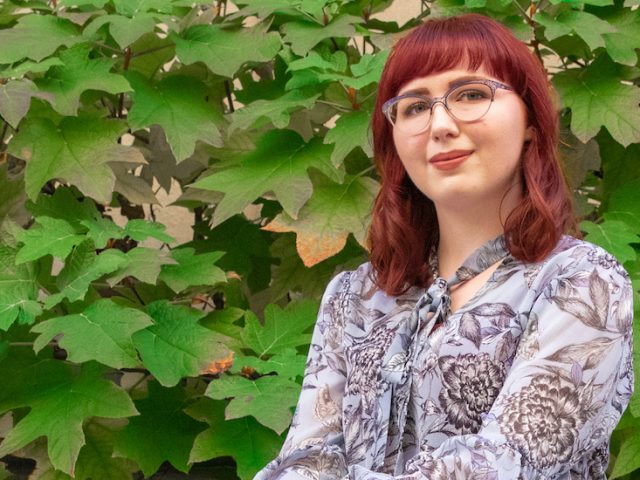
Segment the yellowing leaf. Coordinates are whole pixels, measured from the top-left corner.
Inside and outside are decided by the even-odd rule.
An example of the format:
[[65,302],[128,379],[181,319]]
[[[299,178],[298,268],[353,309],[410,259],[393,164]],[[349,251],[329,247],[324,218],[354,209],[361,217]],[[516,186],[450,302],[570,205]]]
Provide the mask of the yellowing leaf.
[[310,267],[338,253],[344,248],[349,234],[353,234],[360,244],[364,246],[369,220],[370,212],[379,185],[373,179],[366,177],[351,177],[346,179],[343,185],[324,180],[319,181],[310,200],[301,210],[297,220],[284,213],[279,215],[263,229],[275,232],[295,232],[297,236],[296,242],[297,250],[305,265]]

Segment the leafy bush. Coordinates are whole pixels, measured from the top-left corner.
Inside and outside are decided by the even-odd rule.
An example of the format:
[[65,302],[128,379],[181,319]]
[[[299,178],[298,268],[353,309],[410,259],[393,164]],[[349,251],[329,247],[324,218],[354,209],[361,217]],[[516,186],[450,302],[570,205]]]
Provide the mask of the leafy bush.
[[[147,477],[168,466],[185,473],[205,466],[218,477],[248,479],[278,452],[294,406],[320,294],[335,271],[355,266],[367,257],[363,247],[371,206],[379,184],[372,163],[368,129],[377,82],[395,35],[421,22],[419,17],[402,26],[375,18],[392,0],[236,0],[236,5],[202,0],[6,0],[0,3],[0,209],[2,220],[0,258],[0,414],[4,414],[0,457],[11,463],[22,457],[37,461],[32,478],[124,479],[139,471]],[[448,0],[422,4],[423,15],[478,11],[503,21],[544,60],[562,99],[563,155],[588,238],[619,257],[640,287],[639,239],[640,229],[640,97],[637,49],[640,45],[640,13],[637,0],[540,0]],[[613,439],[612,478],[640,476],[640,397],[636,394]],[[155,218],[159,193],[181,192],[176,204],[188,208],[193,221],[192,239],[179,245]]]

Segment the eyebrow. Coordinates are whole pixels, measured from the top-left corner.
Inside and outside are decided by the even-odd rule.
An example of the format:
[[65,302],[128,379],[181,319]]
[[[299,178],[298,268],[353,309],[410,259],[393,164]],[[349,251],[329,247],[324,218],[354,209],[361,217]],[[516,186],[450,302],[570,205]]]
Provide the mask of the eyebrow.
[[[448,83],[448,90],[466,82],[476,80],[486,80],[486,76],[474,75],[464,75],[466,76],[459,77],[449,82]],[[403,91],[398,95],[416,94],[429,95],[430,92],[428,88],[424,87],[420,87],[404,91]]]

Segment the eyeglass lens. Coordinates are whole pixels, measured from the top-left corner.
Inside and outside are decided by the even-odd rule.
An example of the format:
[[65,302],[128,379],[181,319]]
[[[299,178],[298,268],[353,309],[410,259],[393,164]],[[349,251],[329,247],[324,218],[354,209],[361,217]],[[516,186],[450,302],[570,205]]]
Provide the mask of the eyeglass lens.
[[[447,95],[445,101],[449,111],[456,119],[467,122],[477,120],[488,112],[493,98],[493,92],[490,86],[480,83],[468,83],[451,90]],[[407,134],[416,134],[422,132],[429,123],[432,111],[432,103],[418,96],[402,98],[391,107],[390,116],[395,127]]]

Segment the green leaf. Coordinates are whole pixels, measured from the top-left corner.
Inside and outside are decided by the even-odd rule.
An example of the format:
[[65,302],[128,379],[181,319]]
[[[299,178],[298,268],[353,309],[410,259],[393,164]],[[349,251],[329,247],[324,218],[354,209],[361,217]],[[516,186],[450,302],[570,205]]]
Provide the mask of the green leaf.
[[311,333],[307,331],[315,324],[318,308],[317,303],[307,300],[289,303],[284,310],[273,304],[267,306],[264,311],[264,326],[250,310],[245,313],[245,327],[241,335],[246,347],[254,351],[261,359],[288,349],[308,344],[311,339]]
[[575,190],[582,185],[589,171],[595,171],[599,169],[601,161],[598,142],[593,138],[585,144],[581,142],[567,130],[561,130],[560,150],[562,163],[564,172],[571,189]]
[[63,220],[47,217],[37,217],[36,224],[29,229],[20,232],[17,239],[24,244],[17,253],[16,258],[16,263],[20,264],[37,259],[46,255],[51,255],[63,259],[67,257],[74,246],[79,244],[84,240],[84,236],[77,235],[73,226]]
[[634,248],[629,245],[632,243],[639,243],[640,239],[627,224],[618,220],[605,220],[603,223],[597,224],[587,221],[580,222],[580,229],[586,232],[585,240],[599,245],[617,258],[620,263],[631,261],[636,259],[636,254]]
[[346,54],[341,50],[323,55],[317,52],[312,50],[303,58],[297,59],[289,63],[287,71],[293,71],[306,70],[314,68],[324,71],[330,71],[344,73],[347,67],[348,60]]
[[162,265],[174,262],[160,251],[156,249],[141,247],[137,247],[125,253],[126,262],[124,266],[115,271],[112,275],[107,278],[107,282],[112,286],[118,283],[124,278],[128,276],[134,277],[141,281],[151,284],[155,284],[160,273]]
[[628,10],[626,9],[611,16],[603,17],[607,22],[616,28],[617,32],[609,33],[603,35],[607,52],[612,59],[619,63],[631,66],[635,66],[639,60],[635,50],[640,48],[640,16],[640,10]]
[[[89,198],[82,198],[75,189],[62,186],[56,189],[53,195],[43,195],[38,196],[37,201],[28,205],[29,211],[36,217],[50,217],[66,221],[73,226],[77,233],[84,233],[88,227],[87,225],[96,222],[101,218],[94,202]],[[97,227],[102,229],[107,228],[104,224],[99,223]],[[96,241],[97,244],[101,243]]]
[[348,236],[351,232],[360,244],[364,245],[369,222],[370,210],[377,193],[378,185],[376,181],[368,177],[350,177],[341,185],[320,178],[316,183],[313,195],[307,204],[301,209],[297,220],[284,213],[280,214],[263,229],[275,232],[287,232],[292,231],[297,234],[296,246],[299,254],[306,266],[310,267],[340,252],[345,246]]
[[27,195],[35,201],[42,186],[49,180],[60,179],[75,185],[86,195],[106,204],[110,201],[116,177],[107,162],[118,161],[133,163],[145,163],[144,157],[137,149],[118,144],[117,139],[127,128],[122,122],[91,117],[66,117],[56,126],[51,120],[41,117],[27,120],[25,124],[10,142],[8,149],[11,154],[28,162],[25,177]]
[[28,324],[33,323],[35,317],[42,312],[38,301],[38,286],[36,282],[37,269],[31,264],[16,265],[16,248],[2,241],[0,245],[0,330],[8,330],[16,319],[19,323]]
[[640,181],[637,180],[626,184],[612,193],[608,203],[608,207],[604,215],[607,220],[617,220],[625,222],[630,229],[636,234],[640,234]]
[[334,19],[327,25],[323,25],[306,21],[297,21],[284,24],[281,28],[284,34],[284,41],[290,43],[293,51],[296,55],[303,56],[317,44],[325,39],[333,37],[350,37],[355,34],[355,29],[354,24],[362,23],[362,19],[349,15],[343,15]]
[[547,39],[552,40],[564,35],[575,34],[582,38],[592,51],[599,47],[605,47],[605,42],[603,36],[604,34],[616,32],[616,28],[605,21],[592,14],[583,11],[573,10],[565,10],[553,20],[546,12],[538,12],[534,17],[535,20],[546,28],[545,33]]
[[110,72],[116,60],[102,58],[96,59],[89,59],[91,48],[90,44],[83,43],[74,46],[60,53],[60,58],[64,65],[51,67],[44,79],[36,82],[41,91],[51,93],[54,97],[53,107],[62,115],[76,115],[80,106],[80,95],[87,90],[96,90],[114,94],[131,91],[131,87],[124,77]]
[[0,71],[0,76],[4,78],[22,78],[28,73],[40,73],[45,72],[53,66],[59,65],[63,65],[62,61],[56,57],[50,57],[40,62],[35,62],[27,60],[22,62],[19,64],[9,68]]
[[196,256],[194,248],[180,248],[171,250],[171,256],[178,264],[166,264],[162,266],[159,278],[167,284],[170,288],[176,292],[180,292],[190,286],[206,285],[211,286],[226,282],[226,274],[214,263],[221,258],[224,253],[220,252],[213,252],[197,255]]
[[153,324],[152,320],[143,312],[135,309],[121,306],[108,299],[101,299],[91,305],[80,314],[68,315],[47,320],[34,326],[31,331],[40,334],[34,342],[34,350],[38,352],[47,345],[49,341],[57,335],[62,333],[63,337],[59,340],[59,345],[68,352],[68,360],[77,363],[81,363],[93,360],[114,368],[133,368],[139,365],[139,360],[131,338],[133,333]]
[[116,433],[111,428],[96,421],[92,421],[85,426],[86,443],[80,451],[75,471],[75,479],[105,480],[128,479],[140,468],[133,462],[126,459],[113,457],[113,452],[116,439]]
[[244,130],[251,128],[260,128],[270,121],[277,129],[282,129],[288,126],[290,121],[290,115],[292,111],[302,109],[311,109],[319,95],[309,96],[301,90],[292,90],[275,99],[265,100],[257,100],[242,108],[232,114],[232,122],[229,128],[229,136],[239,129]]
[[127,236],[136,241],[141,242],[150,237],[158,240],[164,243],[171,243],[175,241],[174,238],[165,233],[166,226],[157,222],[151,222],[140,219],[135,219],[129,221],[125,226],[123,233],[123,238]]
[[268,191],[274,192],[275,196],[289,215],[295,218],[302,207],[312,195],[313,187],[307,172],[310,167],[318,169],[335,180],[340,181],[343,174],[330,163],[330,147],[322,144],[319,139],[313,139],[307,145],[297,133],[287,130],[274,130],[268,132],[258,141],[254,152],[244,157],[240,166],[217,172],[196,182],[192,186],[196,188],[224,192],[225,196],[217,206],[211,223],[216,226],[233,215],[242,211],[246,205],[252,202]]
[[168,387],[176,385],[183,376],[196,376],[206,371],[208,366],[215,361],[227,356],[229,352],[221,342],[223,337],[200,325],[198,321],[202,313],[186,307],[173,305],[166,301],[157,301],[147,306],[146,311],[154,320],[154,325],[133,334],[132,338],[143,360],[145,366],[163,386]]
[[622,477],[640,468],[640,436],[636,435],[629,435],[623,442],[618,455],[615,459],[613,470],[609,478],[613,479]]
[[289,349],[284,349],[280,352],[267,360],[262,360],[256,357],[239,355],[234,359],[232,373],[240,373],[243,369],[248,367],[255,370],[262,375],[267,375],[276,372],[279,376],[293,380],[303,375],[306,362],[306,357],[297,353],[295,349],[291,348]]
[[[69,366],[55,360],[44,360],[26,368],[22,371],[12,369],[8,371],[0,364],[0,369],[4,378],[18,374],[17,378],[22,385],[5,390],[0,402],[0,410],[5,411],[10,408],[30,407],[29,413],[17,423],[13,429],[9,431],[0,447],[0,457],[9,454],[44,435],[48,441],[48,453],[54,467],[72,476],[80,448],[86,443],[82,427],[84,421],[92,417],[121,418],[136,415],[136,410],[130,398],[126,393],[111,382],[103,379],[104,369],[96,363],[90,363],[83,366],[79,375],[74,374]],[[33,378],[42,378],[46,375],[47,384],[33,384]],[[26,381],[22,375],[31,375],[31,381]]]
[[279,376],[267,376],[261,377],[256,380],[250,380],[240,376],[225,375],[211,382],[206,390],[205,395],[218,400],[234,397],[225,409],[225,418],[230,420],[250,415],[264,425],[280,434],[290,425],[292,418],[291,407],[295,407],[301,387],[296,383]]
[[355,111],[341,115],[332,129],[328,131],[324,139],[324,144],[335,144],[334,149],[331,155],[331,162],[337,167],[341,165],[345,157],[355,148],[360,147],[364,151],[367,156],[372,157],[373,153],[369,135],[370,113],[363,111]]
[[272,280],[269,289],[269,302],[275,302],[294,292],[301,294],[304,298],[320,298],[330,280],[339,271],[358,268],[357,266],[367,261],[366,251],[354,240],[349,239],[344,249],[339,253],[309,268],[304,265],[296,250],[294,234],[285,234],[280,236],[272,243],[271,250],[272,255],[280,260],[279,265],[273,269]]
[[224,402],[211,400],[206,398],[189,408],[188,412],[196,418],[207,421],[210,427],[196,437],[190,457],[190,462],[199,462],[222,456],[232,456],[237,463],[237,473],[241,480],[251,480],[257,472],[278,454],[283,440],[271,430],[261,425],[250,416],[235,420],[224,420]]
[[111,0],[115,7],[117,12],[123,15],[132,17],[141,13],[145,13],[150,11],[154,11],[162,13],[171,13],[172,4],[172,0]]
[[183,410],[187,405],[188,399],[183,389],[179,387],[169,389],[161,387],[155,382],[149,382],[149,397],[135,402],[140,415],[129,420],[129,424],[124,428],[118,437],[116,449],[116,454],[136,461],[146,478],[150,476],[166,461],[182,472],[186,473],[190,470],[189,455],[196,436],[205,429],[206,425],[185,414]]
[[0,84],[0,116],[5,119],[7,123],[15,129],[27,113],[30,106],[32,97],[36,97],[46,99],[50,99],[51,95],[38,91],[35,85],[28,79],[23,79],[19,80],[9,81],[5,84]]
[[97,249],[101,249],[105,248],[110,239],[121,238],[125,237],[122,229],[109,219],[100,217],[94,219],[81,221],[81,225],[87,229],[87,237],[92,239]]
[[116,176],[116,182],[114,188],[115,191],[123,195],[130,202],[137,205],[148,204],[159,204],[152,187],[148,181],[134,173],[136,169],[126,164],[113,164],[111,166]]
[[619,143],[612,139],[610,135],[604,129],[597,138],[600,149],[602,161],[603,180],[603,189],[606,194],[613,192],[627,183],[632,182],[640,181],[640,169],[636,168],[638,158],[640,158],[640,144],[632,144],[626,148],[622,147]]
[[89,24],[84,28],[83,35],[88,38],[104,25],[109,23],[109,32],[118,45],[123,49],[129,46],[145,34],[155,31],[156,21],[153,15],[145,13],[141,13],[130,18],[122,15],[108,15],[98,16]]
[[61,46],[70,46],[82,40],[82,38],[77,36],[77,28],[71,21],[52,15],[31,14],[19,18],[16,25],[10,29],[0,30],[0,43],[3,47],[0,51],[0,64],[9,64],[27,58],[39,61],[52,54]]
[[128,115],[128,120],[132,129],[136,130],[155,125],[162,127],[166,134],[173,153],[178,161],[182,161],[194,153],[197,140],[216,146],[222,146],[220,134],[215,122],[218,118],[213,108],[206,101],[206,90],[203,84],[194,78],[178,75],[169,76],[152,85],[139,74],[129,73],[127,77],[134,89],[133,97],[134,103]]
[[199,322],[208,329],[226,336],[230,340],[226,341],[226,345],[235,352],[239,353],[243,351],[245,347],[242,338],[243,327],[237,325],[237,322],[244,317],[246,311],[239,308],[230,307],[220,310],[217,309],[210,312]]
[[270,266],[273,261],[269,252],[269,234],[261,230],[259,225],[247,220],[238,214],[230,218],[212,230],[203,228],[199,231],[208,239],[190,243],[199,252],[224,251],[225,255],[216,264],[225,271],[233,271],[245,279],[253,291],[258,291],[268,287]]
[[571,123],[571,128],[574,134],[584,143],[597,134],[602,125],[606,128],[615,140],[625,146],[640,141],[640,109],[629,107],[640,103],[640,87],[621,83],[616,77],[615,65],[602,55],[585,69],[570,69],[554,76],[554,83],[562,97],[564,104],[572,110]]
[[61,292],[49,296],[45,302],[45,306],[48,310],[66,298],[72,302],[83,299],[92,282],[100,278],[104,275],[115,271],[126,264],[126,258],[123,252],[113,249],[104,250],[99,256],[95,252],[95,244],[90,240],[86,240],[76,247],[66,261],[65,266],[57,277],[56,283]]
[[281,47],[281,39],[277,32],[266,32],[265,25],[260,24],[254,27],[237,30],[224,29],[217,25],[196,25],[189,28],[179,36],[173,36],[176,46],[176,53],[181,62],[188,65],[197,62],[203,62],[213,73],[231,78],[241,66],[247,62],[266,62],[270,60],[277,54]]
[[7,165],[0,165],[0,219],[12,219],[18,223],[24,224],[28,220],[25,218],[27,215],[25,208],[26,195],[24,191],[24,183],[20,175],[14,179],[7,171]]
[[347,86],[352,87],[358,90],[372,83],[378,82],[381,76],[385,64],[390,53],[390,50],[386,50],[373,54],[367,54],[363,55],[358,63],[351,66],[351,70],[355,78],[346,77],[341,81]]

